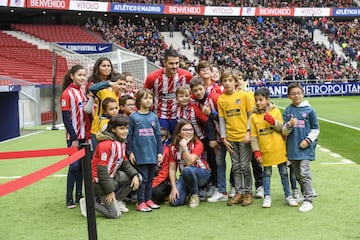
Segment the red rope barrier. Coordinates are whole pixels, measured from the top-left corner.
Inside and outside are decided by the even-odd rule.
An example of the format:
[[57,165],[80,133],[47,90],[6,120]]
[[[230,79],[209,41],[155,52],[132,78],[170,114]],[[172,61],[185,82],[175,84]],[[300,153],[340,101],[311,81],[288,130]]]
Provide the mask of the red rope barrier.
[[57,148],[53,149],[35,150],[22,151],[12,152],[0,152],[0,160],[7,160],[19,158],[26,158],[41,157],[52,156],[65,155],[69,155],[74,153],[79,150],[78,149],[74,147],[72,148]]
[[[65,148],[69,151],[65,153],[59,150],[62,149],[55,149],[36,151],[25,151],[32,153],[32,156],[40,156],[34,152],[39,152],[42,154],[47,154],[46,157],[51,151],[56,150],[53,152],[62,153],[56,155],[63,155],[68,154],[75,149],[77,152],[66,158],[60,161],[46,167],[37,171],[15,180],[0,185],[0,197],[25,187],[38,181],[54,173],[85,156],[85,150],[84,148],[78,151],[77,150],[76,148],[71,148],[73,149]],[[14,156],[18,156],[17,153],[19,152],[13,152]],[[24,156],[21,157],[29,157],[31,154]],[[5,154],[7,153],[2,153]],[[53,155],[55,154],[50,154]],[[1,159],[1,154],[0,157]]]

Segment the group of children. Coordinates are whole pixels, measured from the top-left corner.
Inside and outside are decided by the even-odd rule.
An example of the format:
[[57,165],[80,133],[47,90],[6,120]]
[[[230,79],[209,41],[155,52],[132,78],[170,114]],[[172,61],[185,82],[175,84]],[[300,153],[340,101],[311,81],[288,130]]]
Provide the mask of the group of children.
[[[176,111],[177,123],[174,132],[170,136],[168,129],[160,127],[159,117],[152,111],[155,97],[153,91],[144,88],[134,92],[126,85],[125,74],[114,74],[110,59],[105,58],[97,60],[88,88],[91,94],[87,96],[84,86],[86,82],[84,69],[79,65],[73,66],[65,77],[61,102],[64,124],[67,131],[67,143],[69,147],[80,147],[80,144],[91,140],[93,148],[92,171],[95,196],[95,209],[109,218],[119,218],[122,212],[130,211],[123,201],[132,190],[137,192],[136,211],[148,212],[160,208],[160,204],[167,200],[171,206],[185,205],[188,199],[189,207],[197,207],[201,199],[201,193],[209,184],[214,186],[214,192],[208,197],[208,202],[226,201],[229,206],[240,204],[245,207],[253,203],[251,164],[252,156],[263,168],[263,187],[264,191],[263,208],[271,208],[270,181],[273,166],[278,165],[286,203],[290,206],[298,206],[298,202],[291,195],[287,168],[289,163],[300,185],[304,199],[299,211],[306,212],[313,208],[312,202],[313,192],[310,168],[310,161],[314,160],[319,127],[315,112],[307,102],[303,101],[304,93],[301,85],[292,82],[288,87],[288,96],[291,102],[282,115],[278,108],[270,102],[270,91],[265,88],[258,88],[252,95],[240,89],[239,71],[231,69],[223,69],[219,81],[204,81],[207,71],[213,70],[207,64],[200,66],[201,71],[187,83],[176,87]],[[82,214],[86,215],[85,199],[81,193],[81,182],[75,179],[82,179],[81,162],[77,161],[69,167],[66,202],[68,208],[75,207],[72,194],[75,180],[76,182],[76,194],[75,203],[80,203]],[[231,157],[231,184],[236,191],[230,200],[227,192],[226,163],[226,151]]]

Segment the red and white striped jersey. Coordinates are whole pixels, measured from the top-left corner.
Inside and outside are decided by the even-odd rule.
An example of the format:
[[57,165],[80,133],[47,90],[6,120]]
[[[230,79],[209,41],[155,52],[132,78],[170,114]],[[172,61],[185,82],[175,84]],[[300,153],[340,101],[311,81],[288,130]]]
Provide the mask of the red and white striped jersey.
[[[90,135],[90,121],[89,117],[84,110],[85,104],[86,106],[87,100],[86,93],[84,89],[74,84],[70,84],[63,92],[60,98],[61,111],[69,111],[72,125],[74,130],[77,135],[78,139],[88,139]],[[70,136],[68,132],[66,132],[66,139],[70,141]]]
[[170,78],[167,77],[163,69],[159,69],[154,71],[148,75],[145,82],[144,87],[152,90],[155,96],[154,107],[154,111],[159,118],[166,119],[176,119],[176,91],[177,87],[182,86],[189,83],[191,78],[193,77],[191,72],[183,69],[178,69],[177,73],[174,77]]
[[[194,166],[198,168],[205,169],[210,171],[211,170],[209,165],[207,161],[206,162],[206,157],[204,152],[204,148],[202,142],[198,139],[196,139],[195,143],[192,142],[188,143],[188,147],[190,154],[194,154],[198,156],[198,159],[194,162]],[[183,157],[182,153],[177,150],[176,146],[172,145],[170,147],[170,155],[169,162],[173,162],[176,163],[179,168],[180,173],[181,175],[183,169],[185,166],[185,161]]]
[[98,183],[100,178],[104,176],[98,176],[97,166],[106,166],[108,170],[109,177],[112,178],[115,176],[117,170],[121,165],[124,160],[126,160],[126,144],[122,142],[111,140],[106,140],[98,143],[92,161],[92,172],[93,182]]
[[196,135],[200,138],[198,139],[203,139],[207,136],[206,133],[205,124],[204,124],[208,119],[208,117],[197,107],[192,103],[190,102],[188,106],[184,107],[178,106],[177,109],[177,118],[178,120],[183,119],[185,119],[189,121],[193,124],[195,131]]
[[[203,103],[200,103],[199,100],[195,99],[193,99],[193,102],[196,107],[200,109],[201,109],[205,106],[210,108],[211,112],[217,112],[217,99],[219,95],[213,92],[209,92],[207,97]],[[219,122],[214,120],[213,121],[214,123],[217,136],[217,140],[220,141],[220,129]]]

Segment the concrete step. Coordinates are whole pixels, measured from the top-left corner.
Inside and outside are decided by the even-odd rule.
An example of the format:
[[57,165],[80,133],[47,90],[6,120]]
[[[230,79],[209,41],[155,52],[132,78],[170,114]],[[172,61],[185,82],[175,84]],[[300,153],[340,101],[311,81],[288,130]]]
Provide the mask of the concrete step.
[[49,49],[49,44],[43,40],[40,39],[26,33],[18,31],[3,31],[6,33],[21,40],[37,46],[39,50],[40,49]]
[[174,49],[178,50],[180,53],[181,54],[185,56],[191,61],[195,60],[198,61],[199,59],[194,53],[194,49],[192,45],[189,50],[187,44],[185,49],[184,50],[182,43],[182,39],[183,41],[184,37],[180,31],[178,31],[173,33],[173,37],[170,37],[170,33],[168,32],[162,32],[160,33],[164,36],[164,40],[169,47],[172,45]]

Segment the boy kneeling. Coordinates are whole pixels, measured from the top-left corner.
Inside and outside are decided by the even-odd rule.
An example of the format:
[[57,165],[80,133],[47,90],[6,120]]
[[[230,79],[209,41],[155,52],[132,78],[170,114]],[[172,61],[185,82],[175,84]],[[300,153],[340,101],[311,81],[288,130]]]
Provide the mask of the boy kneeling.
[[[121,211],[126,212],[128,211],[122,200],[132,191],[138,190],[141,178],[137,171],[126,158],[126,141],[128,133],[128,127],[129,121],[127,117],[123,116],[116,116],[111,118],[106,129],[98,134],[97,137],[98,144],[94,153],[92,161],[92,172],[94,191],[95,195],[101,202],[95,201],[95,209],[108,218],[119,218],[121,214]],[[85,198],[80,203],[82,215],[86,216]]]

